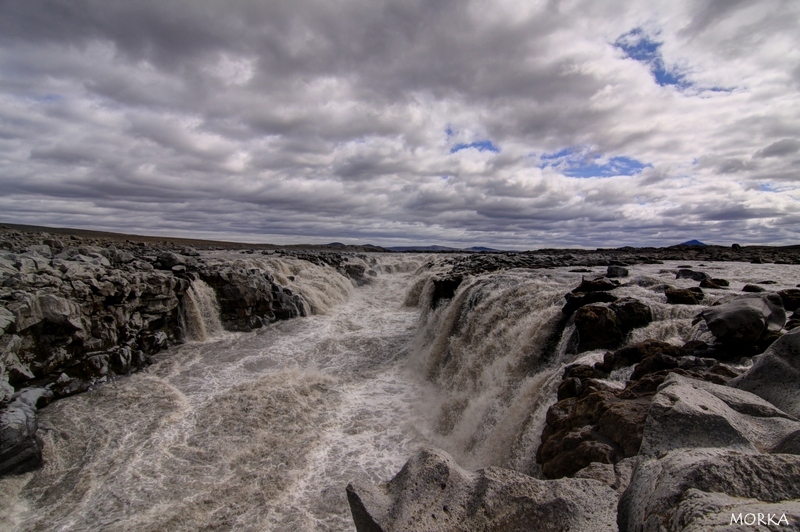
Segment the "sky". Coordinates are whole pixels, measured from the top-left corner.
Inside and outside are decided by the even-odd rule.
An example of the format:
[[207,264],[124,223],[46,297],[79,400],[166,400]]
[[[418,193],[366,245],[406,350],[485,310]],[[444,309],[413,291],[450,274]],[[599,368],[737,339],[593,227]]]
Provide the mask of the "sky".
[[253,242],[415,244],[512,249],[666,246],[693,239],[715,244],[800,245],[800,2],[772,0],[566,1],[377,0],[0,0],[0,222]]

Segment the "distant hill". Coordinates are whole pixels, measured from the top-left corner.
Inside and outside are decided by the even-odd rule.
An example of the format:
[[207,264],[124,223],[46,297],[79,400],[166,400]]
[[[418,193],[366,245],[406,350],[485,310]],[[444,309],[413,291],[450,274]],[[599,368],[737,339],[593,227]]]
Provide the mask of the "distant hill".
[[694,246],[703,247],[707,246],[706,244],[698,240],[689,240],[678,245],[681,246]]

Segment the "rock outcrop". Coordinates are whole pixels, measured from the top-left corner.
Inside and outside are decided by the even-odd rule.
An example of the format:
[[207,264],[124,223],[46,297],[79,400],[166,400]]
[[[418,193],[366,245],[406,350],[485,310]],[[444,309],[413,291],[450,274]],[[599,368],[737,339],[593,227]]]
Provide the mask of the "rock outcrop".
[[619,528],[624,531],[689,530],[729,530],[754,524],[748,514],[772,517],[772,525],[779,521],[793,530],[800,522],[800,489],[796,480],[800,474],[800,456],[787,453],[800,425],[796,419],[756,396],[747,392],[671,374],[659,389],[645,423],[644,438],[633,477],[619,504]]
[[751,368],[742,376],[731,381],[730,385],[736,388],[747,391],[759,396],[784,411],[800,419],[800,329],[794,329],[777,340],[762,354],[758,358]]
[[[269,272],[245,267],[234,261],[207,261],[194,249],[186,246],[160,245],[98,239],[84,240],[73,236],[64,241],[39,234],[12,233],[0,252],[0,461],[0,473],[22,471],[41,460],[36,432],[35,405],[25,403],[26,389],[44,389],[55,399],[86,391],[94,386],[141,369],[153,361],[151,356],[173,345],[186,342],[185,319],[190,300],[186,293],[194,281],[203,280],[214,289],[220,309],[220,320],[228,331],[247,331],[275,321],[306,315],[308,311],[302,296],[279,284]],[[352,272],[354,283],[361,283],[370,273],[360,259],[351,264],[342,253],[307,253],[303,255],[316,264],[333,266],[344,275]]]
[[473,473],[460,468],[447,453],[434,450],[424,450],[409,460],[400,472],[386,484],[375,486],[351,483],[346,490],[356,529],[360,532],[483,530],[510,531],[534,529],[544,531],[616,531],[616,492],[598,481],[586,479],[564,479],[556,481],[543,481],[506,469],[491,467]]

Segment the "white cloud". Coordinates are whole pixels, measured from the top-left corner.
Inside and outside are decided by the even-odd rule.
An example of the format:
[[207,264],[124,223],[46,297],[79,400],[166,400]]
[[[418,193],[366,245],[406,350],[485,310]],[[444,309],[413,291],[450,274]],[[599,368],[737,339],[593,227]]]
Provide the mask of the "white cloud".
[[[0,217],[5,221],[283,241],[331,240],[493,245],[520,248],[546,246],[666,245],[690,239],[784,244],[797,242],[796,220],[800,163],[800,40],[794,27],[800,8],[790,1],[605,3],[577,0],[569,2],[372,2],[353,0],[334,5],[310,0],[279,4],[252,0],[151,3],[33,0],[0,6]],[[665,67],[681,73],[682,86],[657,84],[652,65],[629,57],[614,43],[637,28],[655,44]],[[567,165],[542,165],[540,156],[569,148],[588,155]],[[592,171],[595,166],[607,177],[572,178]]]

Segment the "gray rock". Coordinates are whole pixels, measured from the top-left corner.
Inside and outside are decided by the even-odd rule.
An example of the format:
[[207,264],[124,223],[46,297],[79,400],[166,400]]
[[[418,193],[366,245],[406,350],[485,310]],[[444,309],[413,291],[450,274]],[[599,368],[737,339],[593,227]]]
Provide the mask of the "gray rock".
[[756,395],[729,387],[689,378],[671,373],[660,387],[658,392],[653,398],[645,424],[643,438],[639,453],[639,457],[654,457],[675,449],[723,448],[751,454],[769,451],[789,434],[800,429],[800,422]]
[[359,532],[485,530],[519,531],[535,529],[542,531],[590,531],[616,530],[617,493],[596,480],[582,479],[539,480],[514,471],[492,467],[472,473],[461,468],[443,451],[424,450],[408,461],[401,471],[389,483],[378,486],[369,486],[353,483],[347,486],[347,495],[356,528]]
[[[767,455],[741,453],[716,449],[692,449],[669,452],[660,459],[642,460],[637,467],[631,482],[620,500],[618,520],[619,530],[640,532],[702,530],[738,530],[732,524],[732,515],[754,513],[773,514],[776,521],[785,513],[789,525],[784,528],[776,527],[772,530],[796,530],[800,521],[800,482],[800,456],[783,454]],[[753,529],[743,526],[740,530]]]
[[724,304],[704,309],[701,314],[709,329],[720,342],[727,344],[751,345],[756,343],[766,331],[781,331],[786,321],[786,316],[780,296],[774,293],[769,295],[739,298]]
[[743,375],[731,381],[729,386],[750,392],[768,401],[782,410],[800,419],[800,329],[794,329],[777,340],[761,355],[757,359],[753,366]]
[[627,269],[621,266],[613,265],[608,265],[607,270],[606,277],[611,278],[620,278],[627,277],[629,273]]
[[696,271],[689,269],[680,269],[676,275],[676,279],[691,279],[699,282],[707,279],[711,279],[709,275],[703,272]]
[[10,330],[11,326],[15,323],[16,319],[14,313],[13,313],[4,307],[0,305],[0,335]]
[[672,304],[698,305],[704,298],[704,292],[698,287],[693,287],[688,289],[669,287],[667,287],[664,292],[668,302]]
[[14,395],[11,402],[0,413],[0,475],[11,474],[18,474],[33,470],[41,464],[42,458],[42,446],[36,434],[38,427],[36,416],[37,403],[48,400],[52,395],[49,391],[41,388],[25,390]]

